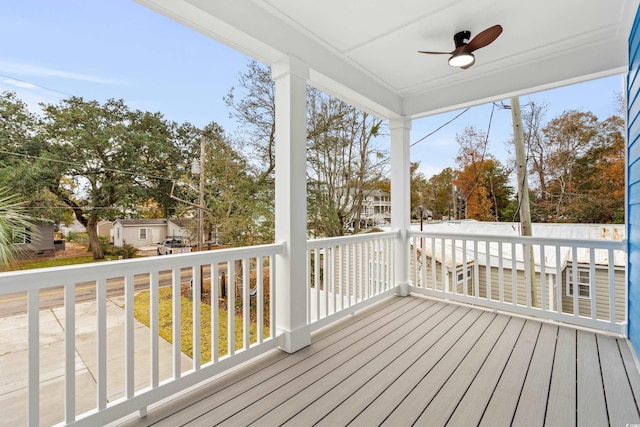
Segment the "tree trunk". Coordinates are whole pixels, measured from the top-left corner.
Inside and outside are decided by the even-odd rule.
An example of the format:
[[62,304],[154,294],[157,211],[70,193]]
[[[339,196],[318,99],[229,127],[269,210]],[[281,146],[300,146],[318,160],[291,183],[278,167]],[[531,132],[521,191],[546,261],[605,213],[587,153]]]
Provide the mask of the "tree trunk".
[[87,231],[89,237],[90,247],[94,260],[99,260],[104,259],[104,254],[99,239],[97,229],[98,217],[90,216],[85,227]]

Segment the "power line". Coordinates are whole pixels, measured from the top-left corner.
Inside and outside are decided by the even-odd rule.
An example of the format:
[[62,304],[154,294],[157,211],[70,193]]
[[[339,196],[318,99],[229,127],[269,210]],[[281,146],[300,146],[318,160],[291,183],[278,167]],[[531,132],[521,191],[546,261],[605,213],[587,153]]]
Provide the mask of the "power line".
[[[53,159],[43,157],[39,156],[27,155],[29,154],[18,153],[0,149],[0,153],[21,157],[52,162],[57,163],[73,166],[81,168],[86,167],[84,165],[63,160]],[[147,178],[159,179],[164,180],[171,181],[174,179],[161,176],[149,175],[145,175],[138,172],[123,170],[112,168],[102,168],[103,171],[107,171],[126,174],[144,177]]]
[[54,89],[35,83],[25,80],[10,76],[4,74],[0,74],[0,77],[2,77],[16,81],[24,83],[35,86],[42,89],[61,94],[67,96],[73,97],[74,95],[58,90]]
[[411,144],[410,147],[412,147],[430,136],[434,134],[446,126],[454,121],[471,108],[469,107],[465,109],[453,118],[437,128],[417,141]]

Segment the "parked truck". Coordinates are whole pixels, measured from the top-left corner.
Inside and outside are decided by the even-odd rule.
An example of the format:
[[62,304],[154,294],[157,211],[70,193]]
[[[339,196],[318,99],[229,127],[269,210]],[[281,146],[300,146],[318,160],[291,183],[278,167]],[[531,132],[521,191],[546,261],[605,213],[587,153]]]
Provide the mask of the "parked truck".
[[187,253],[191,252],[191,248],[183,238],[179,237],[171,237],[166,239],[162,242],[157,245],[157,255],[167,255],[181,253]]

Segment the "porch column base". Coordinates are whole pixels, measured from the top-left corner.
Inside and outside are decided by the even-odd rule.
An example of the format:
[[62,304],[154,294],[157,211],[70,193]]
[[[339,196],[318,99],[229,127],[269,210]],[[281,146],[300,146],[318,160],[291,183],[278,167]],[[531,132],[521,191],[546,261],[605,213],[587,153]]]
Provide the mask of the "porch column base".
[[408,282],[404,282],[402,283],[398,283],[396,286],[396,290],[395,294],[399,296],[408,296],[409,294],[410,283]]
[[293,353],[311,344],[311,329],[309,325],[305,325],[301,327],[292,331],[287,331],[281,330],[278,332],[282,334],[282,345],[278,347],[280,349],[288,353]]

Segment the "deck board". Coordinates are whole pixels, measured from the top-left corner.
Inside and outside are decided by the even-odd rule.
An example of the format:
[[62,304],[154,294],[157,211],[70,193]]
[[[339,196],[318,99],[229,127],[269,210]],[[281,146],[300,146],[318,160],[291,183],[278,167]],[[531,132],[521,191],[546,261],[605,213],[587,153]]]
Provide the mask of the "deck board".
[[640,378],[633,355],[626,340],[474,308],[413,296],[390,298],[313,334],[311,345],[291,355],[276,350],[234,371],[217,377],[182,394],[150,407],[146,417],[138,419],[130,417],[112,425],[134,426],[291,425],[363,425],[422,425],[437,426],[480,425],[495,426],[506,425],[622,425],[640,422],[636,398],[640,392]]
[[[558,332],[558,326],[547,324],[543,324],[535,348],[520,397],[516,412],[514,416],[513,425],[544,426],[548,395],[550,382],[556,345],[556,339]],[[526,404],[520,404],[520,402],[526,402]]]
[[577,425],[581,426],[608,425],[608,418],[606,404],[603,389],[602,378],[600,374],[600,366],[595,334],[591,334],[583,331],[577,331],[577,376],[579,380],[577,388]]
[[545,425],[572,426],[576,425],[576,331],[572,329],[564,327],[560,327],[558,333],[558,339],[555,354],[547,407],[547,412],[545,420]]
[[540,332],[541,324],[533,321],[527,321],[518,341],[505,368],[486,408],[480,421],[480,426],[510,426],[512,422],[518,402],[530,363],[531,358]]
[[616,425],[639,424],[640,420],[623,362],[620,356],[617,342],[614,338],[603,336],[597,336],[597,341],[600,359],[604,389],[608,410],[610,425]]

